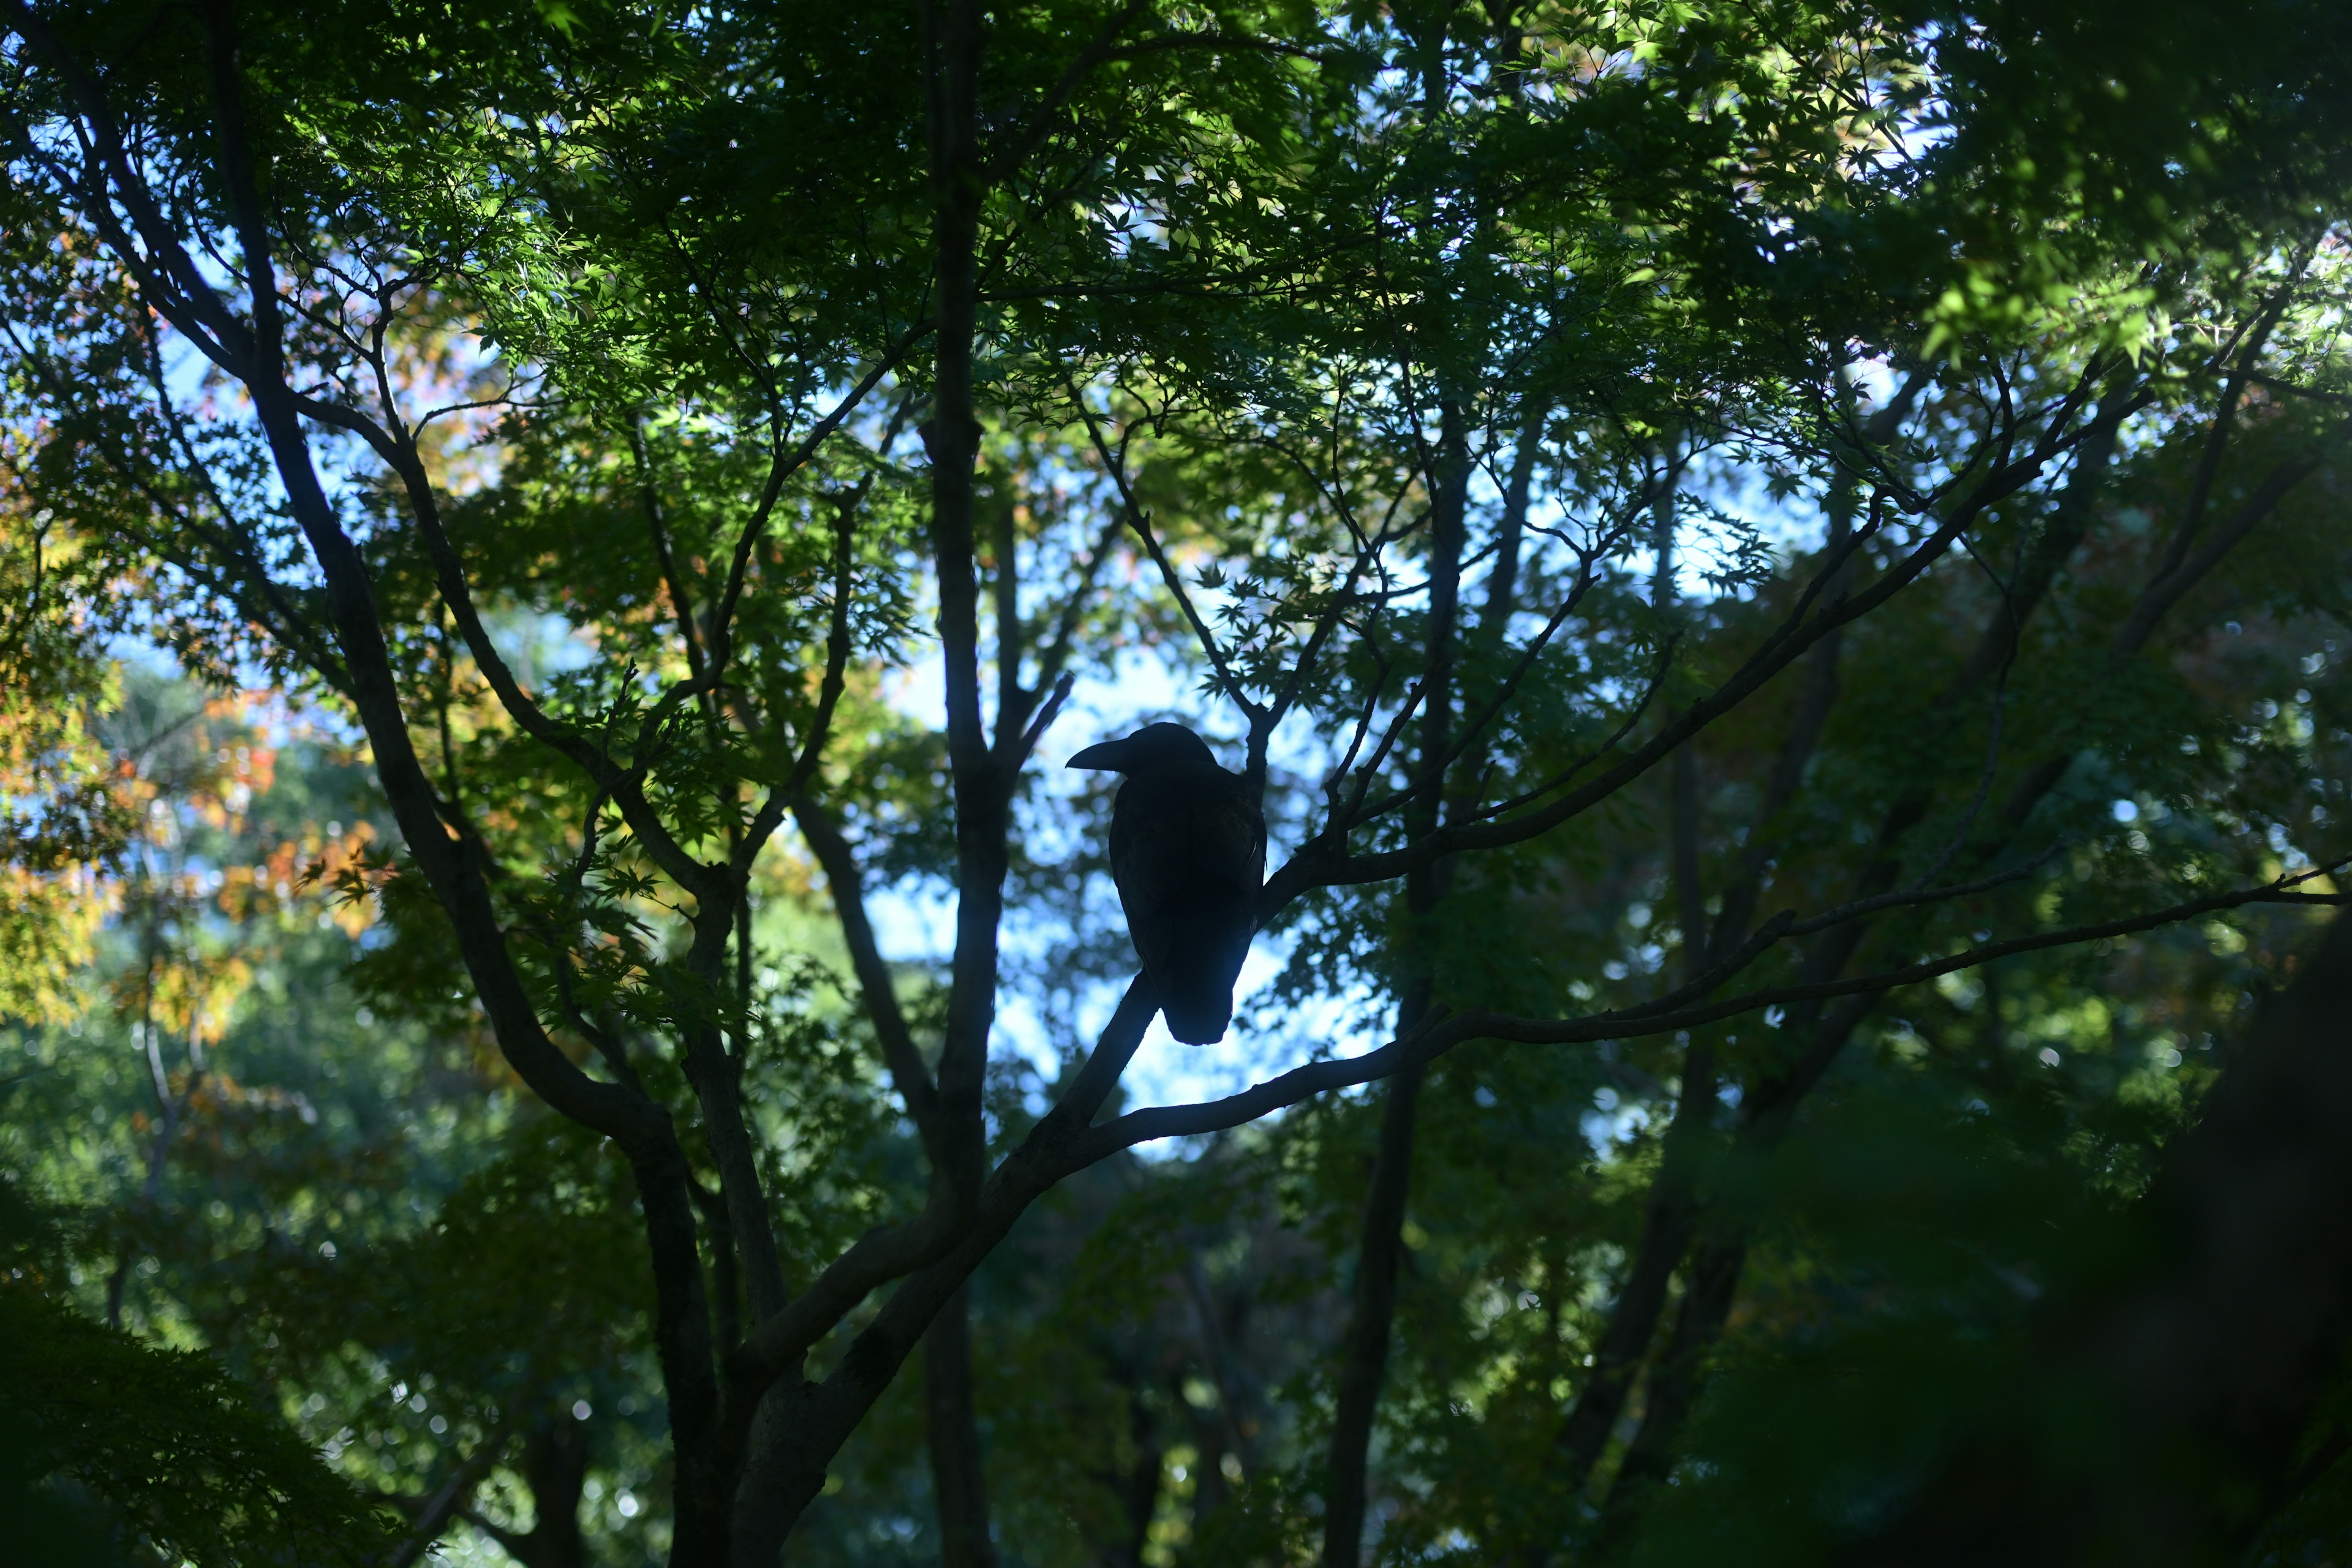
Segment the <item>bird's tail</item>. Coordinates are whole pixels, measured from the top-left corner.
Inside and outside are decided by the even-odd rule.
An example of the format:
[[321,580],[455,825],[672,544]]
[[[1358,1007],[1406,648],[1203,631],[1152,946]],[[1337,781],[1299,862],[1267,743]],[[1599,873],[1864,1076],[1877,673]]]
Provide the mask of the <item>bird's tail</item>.
[[1175,943],[1159,980],[1163,1014],[1171,1035],[1181,1042],[1194,1045],[1216,1044],[1226,1034],[1233,1014],[1233,989],[1248,946],[1245,939],[1238,944],[1209,939]]
[[1163,1002],[1163,1013],[1171,1035],[1181,1043],[1204,1046],[1220,1042],[1227,1031],[1233,1013],[1230,990],[1215,994],[1194,994],[1171,996]]

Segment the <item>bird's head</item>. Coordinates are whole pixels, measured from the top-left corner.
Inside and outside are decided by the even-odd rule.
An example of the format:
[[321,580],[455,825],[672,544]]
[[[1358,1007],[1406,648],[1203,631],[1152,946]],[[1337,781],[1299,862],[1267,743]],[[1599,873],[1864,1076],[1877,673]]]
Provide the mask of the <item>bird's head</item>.
[[1066,765],[1073,768],[1112,771],[1129,775],[1167,763],[1192,761],[1215,763],[1214,755],[1201,738],[1181,725],[1165,721],[1150,724],[1126,737],[1085,748],[1070,758]]

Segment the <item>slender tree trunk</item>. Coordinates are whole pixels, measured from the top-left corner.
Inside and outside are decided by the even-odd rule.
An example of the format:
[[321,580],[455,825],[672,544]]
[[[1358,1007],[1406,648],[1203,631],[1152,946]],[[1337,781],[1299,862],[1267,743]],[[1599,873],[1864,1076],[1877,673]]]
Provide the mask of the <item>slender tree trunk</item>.
[[1612,1533],[1631,1518],[1654,1486],[1670,1473],[1679,1436],[1704,1387],[1706,1364],[1727,1323],[1744,1268],[1748,1245],[1745,1225],[1736,1225],[1701,1243],[1685,1271],[1684,1292],[1668,1342],[1651,1371],[1643,1418],[1612,1487],[1610,1504]]
[[942,1568],[993,1568],[996,1558],[990,1530],[980,1439],[972,1394],[969,1317],[970,1285],[960,1288],[930,1322],[923,1340],[923,1373],[928,1436],[940,1535]]
[[579,1512],[590,1458],[587,1426],[560,1413],[526,1437],[523,1459],[524,1478],[531,1491],[534,1512],[533,1530],[513,1550],[528,1568],[585,1568],[588,1557]]
[[[154,978],[160,939],[151,906],[145,934],[146,973],[142,986],[141,1042],[148,1062],[157,1111],[138,1209],[142,1221],[152,1226],[158,1216],[165,1166],[182,1119],[195,1093],[205,1070],[198,1032],[201,1020],[192,1016],[188,1038],[189,1075],[184,1092],[176,1098],[172,1094],[153,1017]],[[110,1327],[121,1327],[133,1249],[128,1238],[119,1244],[106,1289],[106,1321]]]
[[[1005,762],[990,752],[981,711],[979,688],[979,596],[974,506],[980,426],[974,398],[976,249],[982,187],[975,84],[985,22],[977,0],[948,0],[924,7],[931,169],[934,187],[939,331],[933,413],[921,430],[932,465],[932,543],[947,694],[946,729],[954,788],[958,866],[957,931],[938,1081],[942,1117],[940,1180],[968,1205],[976,1203],[986,1168],[982,1095],[997,990],[997,939],[1008,860],[1009,789]],[[927,1327],[923,1341],[926,1401],[945,1568],[988,1568],[994,1562],[971,1388],[968,1284],[959,1284]],[[1010,601],[1011,560],[997,563]],[[1017,688],[1017,669],[999,675]],[[1016,638],[1017,625],[999,634]]]
[[[530,1431],[525,1439],[520,1469],[532,1501],[533,1527],[527,1532],[504,1528],[470,1510],[461,1499],[451,1510],[493,1538],[522,1568],[586,1568],[589,1557],[579,1513],[588,1468],[589,1446],[586,1426],[559,1411]],[[469,1494],[478,1480],[478,1475],[460,1479]]]
[[935,202],[935,283],[938,300],[933,411],[920,429],[931,464],[931,539],[946,697],[946,731],[954,795],[958,864],[956,931],[945,1031],[937,1074],[950,1183],[961,1193],[976,1196],[985,1160],[981,1097],[996,992],[997,942],[1007,857],[1009,792],[1002,762],[991,752],[980,706],[979,603],[974,509],[980,426],[974,402],[976,253],[982,181],[975,94],[984,22],[977,0],[947,0],[924,8],[931,167]]
[[1643,1228],[1628,1274],[1619,1290],[1584,1384],[1556,1436],[1559,1500],[1565,1504],[1582,1495],[1616,1426],[1647,1355],[1670,1293],[1672,1279],[1693,1237],[1701,1210],[1699,1168],[1706,1161],[1717,1084],[1711,1050],[1704,1042],[1695,1040],[1686,1052],[1675,1116],[1668,1128],[1660,1172],[1653,1183]]
[[502,1550],[525,1568],[585,1568],[589,1560],[579,1512],[588,1467],[589,1448],[585,1426],[559,1412],[532,1430],[525,1439],[520,1472],[532,1500],[533,1526],[527,1533],[503,1528],[466,1509],[455,1510],[498,1542]]
[[[1726,1216],[1693,1259],[1671,1340],[1654,1375],[1651,1398],[1612,1500],[1612,1531],[1622,1531],[1638,1512],[1651,1489],[1670,1472],[1681,1435],[1704,1389],[1710,1357],[1727,1323],[1748,1247],[1751,1227],[1746,1217]],[[2013,652],[2023,620],[2047,596],[2058,573],[2084,540],[2115,444],[2116,418],[2126,400],[2118,395],[2095,416],[2073,479],[2013,583],[2003,611],[1988,629],[1942,699],[1948,704],[1993,679]],[[1734,1163],[1745,1165],[1762,1156],[1785,1131],[1797,1105],[1826,1071],[1870,1009],[1870,998],[1857,998],[1811,1019],[1811,1047],[1773,1078],[1750,1089]],[[2062,777],[2072,752],[2063,752],[2029,773],[2004,812],[2005,826],[2013,832],[2029,808]],[[1840,970],[1863,932],[1859,928],[1833,952],[1814,955],[1813,972],[1825,975]],[[1988,973],[1988,1029],[1998,1038],[1998,994]],[[1916,816],[1905,801],[1890,815],[1889,825]],[[2146,635],[2137,620],[2126,628]],[[2137,641],[2118,652],[2137,652]]]
[[[1328,1462],[1324,1568],[1355,1568],[1360,1557],[1367,1506],[1369,1451],[1391,1337],[1423,1069],[1416,1068],[1391,1078],[1385,1092],[1381,1132],[1364,1210],[1353,1309],[1346,1335]],[[1468,435],[1459,404],[1448,398],[1444,405],[1431,515],[1430,609],[1416,799],[1407,809],[1407,830],[1415,837],[1434,830],[1442,815],[1452,732],[1453,681],[1469,469]],[[1401,1034],[1426,1016],[1436,994],[1437,922],[1449,872],[1443,862],[1411,872],[1405,888],[1408,916],[1397,1026]]]
[[[203,17],[214,102],[215,164],[236,237],[251,325],[232,331],[237,356],[223,366],[246,385],[291,515],[313,553],[348,694],[371,745],[376,775],[418,870],[450,920],[457,950],[502,1052],[522,1079],[554,1110],[612,1139],[629,1162],[642,1202],[656,1298],[656,1338],[677,1454],[677,1485],[672,1568],[720,1568],[726,1560],[730,1462],[711,1443],[720,1404],[687,1167],[669,1113],[632,1085],[593,1079],[567,1058],[543,1029],[531,992],[512,961],[478,837],[466,823],[456,835],[415,747],[365,556],[343,528],[313,462],[298,399],[289,381],[270,234],[246,128],[235,12],[215,5]],[[226,318],[226,300],[204,292],[174,299],[172,285],[159,280],[142,284],[150,304],[167,316],[184,309]],[[423,469],[411,462],[401,474],[413,515],[430,536],[439,526]],[[446,561],[442,588],[453,609],[470,603],[460,570]],[[185,259],[175,237],[158,230],[144,237]],[[43,34],[42,52],[58,58],[54,39]]]
[[1127,1534],[1118,1544],[1124,1554],[1118,1561],[1118,1568],[1143,1568],[1162,1487],[1165,1452],[1151,1407],[1145,1397],[1146,1380],[1137,1372],[1118,1377],[1129,1396],[1129,1434],[1134,1456],[1125,1474],[1118,1479],[1118,1489],[1124,1510]]
[[1329,1461],[1330,1479],[1326,1497],[1324,1568],[1355,1568],[1360,1561],[1367,1508],[1369,1448],[1389,1351],[1420,1089],[1423,1070],[1416,1067],[1391,1079],[1386,1087],[1380,1139],[1365,1207],[1350,1322],[1342,1354]]
[[503,1458],[509,1445],[508,1433],[494,1429],[436,1490],[420,1500],[410,1516],[408,1532],[401,1543],[381,1560],[383,1568],[411,1568],[436,1545],[454,1520],[467,1512],[481,1481]]
[[[1703,1037],[1693,1038],[1686,1049],[1675,1115],[1668,1128],[1661,1167],[1653,1184],[1640,1239],[1582,1387],[1555,1438],[1559,1460],[1559,1499],[1564,1503],[1581,1496],[1618,1421],[1650,1346],[1698,1213],[1697,1168],[1704,1157],[1716,1100],[1717,1079],[1711,1048]],[[1704,893],[1699,876],[1700,826],[1696,758],[1687,744],[1670,759],[1668,810],[1670,879],[1675,887],[1686,976],[1704,971],[1708,945]],[[1675,614],[1678,595],[1675,582],[1675,500],[1683,458],[1672,450],[1657,500],[1652,605],[1662,618]]]
[[[1706,1362],[1727,1318],[1747,1252],[1746,1222],[1728,1220],[1693,1261],[1673,1335],[1658,1368],[1643,1423],[1629,1451],[1619,1496],[1636,1503],[1642,1487],[1664,1474],[1682,1426],[1702,1386]],[[2037,604],[2087,529],[2089,500],[2101,484],[2114,426],[2103,415],[2085,447],[2082,466],[2012,588],[2010,604],[1986,633],[1941,700],[1948,704],[1994,676],[2016,643],[2016,619]],[[1778,1139],[1795,1106],[1826,1070],[1869,1009],[1850,1002],[1833,1009],[1799,1008],[1790,1018],[1792,1037],[1811,1039],[1808,1047],[1763,1081],[1752,1083],[1743,1110],[1739,1160],[1753,1159]],[[1769,784],[1764,816],[1769,820],[1792,797],[1835,692],[1838,642],[1831,638],[1815,650],[1799,717]],[[1740,878],[1729,893],[1715,941],[1721,945],[1742,939],[1755,903],[1768,843],[1760,822]],[[1805,963],[1808,976],[1825,979],[1842,972],[1867,930],[1861,921],[1818,942]],[[1879,844],[1887,852],[1927,810],[1924,795],[1898,802],[1880,828]],[[1841,540],[1857,506],[1854,495],[1842,491],[1832,510],[1832,542]],[[1890,853],[1865,873],[1865,892],[1890,887],[1897,871]],[[1657,1259],[1637,1258],[1636,1270],[1658,1277],[1657,1310],[1663,1306],[1664,1280]],[[1694,1206],[1680,1235],[1658,1237],[1679,1250],[1688,1245]]]
[[[976,90],[986,19],[978,0],[934,0],[919,6],[927,143],[932,185],[936,332],[930,414],[919,428],[930,466],[930,542],[936,580],[957,855],[956,933],[936,1089],[933,1193],[946,1202],[943,1222],[968,1241],[987,1171],[982,1089],[996,1000],[999,929],[1007,867],[1011,771],[1019,762],[992,753],[982,710],[979,664],[979,586],[974,511],[980,425],[975,407],[976,251],[982,184]],[[937,1291],[903,1280],[890,1300],[914,1321],[892,1318],[884,1335],[870,1326],[824,1385],[807,1385],[788,1375],[767,1391],[753,1419],[734,1515],[736,1568],[772,1568],[790,1530],[821,1489],[831,1457],[978,1261],[971,1256],[949,1289]],[[969,1510],[942,1491],[943,1520],[984,1518],[977,1462],[954,1473],[971,1489]]]

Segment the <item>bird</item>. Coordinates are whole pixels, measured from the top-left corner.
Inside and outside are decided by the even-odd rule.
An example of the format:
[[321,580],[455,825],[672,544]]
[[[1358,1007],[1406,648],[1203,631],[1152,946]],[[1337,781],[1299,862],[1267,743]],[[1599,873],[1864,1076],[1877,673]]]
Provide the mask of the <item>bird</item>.
[[1222,1040],[1231,1022],[1234,984],[1255,931],[1257,899],[1265,873],[1265,819],[1244,778],[1221,767],[1205,742],[1181,724],[1155,721],[1122,738],[1086,747],[1069,759],[1067,767],[1118,772],[1124,776],[1114,803],[1108,857],[1134,946],[1173,1037],[1187,1044],[1208,1045]]

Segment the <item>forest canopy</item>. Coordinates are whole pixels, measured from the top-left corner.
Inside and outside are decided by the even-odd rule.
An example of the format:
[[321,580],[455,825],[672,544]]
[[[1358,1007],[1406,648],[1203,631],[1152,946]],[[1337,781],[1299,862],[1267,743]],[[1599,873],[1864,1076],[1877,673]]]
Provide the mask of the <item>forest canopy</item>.
[[[2352,927],[2328,923],[2351,853],[2351,29],[2325,0],[1250,4],[1187,0],[784,4],[0,0],[0,1507],[57,1563],[803,1565],[2316,1562],[2351,1549]],[[1062,763],[1155,720],[1199,732],[1267,826],[1255,949],[1223,1044],[1171,1039],[1111,885],[1111,783]]]

